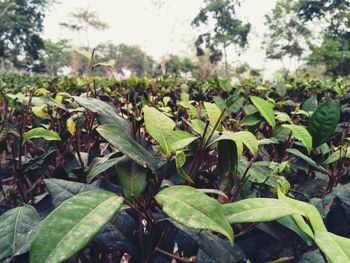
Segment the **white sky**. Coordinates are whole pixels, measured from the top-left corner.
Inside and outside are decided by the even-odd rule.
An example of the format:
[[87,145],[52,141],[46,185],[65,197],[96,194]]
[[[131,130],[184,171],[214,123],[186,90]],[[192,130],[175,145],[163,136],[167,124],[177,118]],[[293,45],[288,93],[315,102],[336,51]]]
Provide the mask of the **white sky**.
[[[59,0],[59,3],[54,5],[45,20],[45,27],[44,36],[55,41],[62,39],[70,39],[77,44],[86,43],[85,35],[79,35],[62,28],[59,23],[69,21],[69,13],[79,8],[83,8],[88,7],[98,15],[101,20],[107,22],[110,28],[102,32],[89,32],[89,42],[90,46],[109,41],[115,44],[121,43],[138,45],[149,54],[157,59],[164,55],[169,54],[190,55],[194,53],[193,43],[199,33],[190,25],[193,18],[197,15],[200,8],[203,4],[204,0],[97,0]],[[265,30],[264,23],[264,17],[274,6],[277,0],[245,0],[241,7],[237,11],[238,15],[248,21],[252,24],[252,29],[250,35],[249,48],[239,57],[235,56],[235,51],[230,49],[229,56],[230,63],[237,63],[248,62],[251,66],[266,69],[267,72],[271,72],[280,67],[279,62],[265,61],[264,51],[261,48],[261,41]]]

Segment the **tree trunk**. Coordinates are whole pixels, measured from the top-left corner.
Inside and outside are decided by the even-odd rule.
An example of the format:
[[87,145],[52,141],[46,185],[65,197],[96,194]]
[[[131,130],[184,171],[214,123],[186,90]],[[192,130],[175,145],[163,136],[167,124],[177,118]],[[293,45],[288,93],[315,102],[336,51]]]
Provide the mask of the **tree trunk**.
[[226,49],[227,47],[225,43],[224,46],[224,55],[225,69],[225,74],[227,78],[229,74],[228,73],[228,66],[227,57],[227,53]]

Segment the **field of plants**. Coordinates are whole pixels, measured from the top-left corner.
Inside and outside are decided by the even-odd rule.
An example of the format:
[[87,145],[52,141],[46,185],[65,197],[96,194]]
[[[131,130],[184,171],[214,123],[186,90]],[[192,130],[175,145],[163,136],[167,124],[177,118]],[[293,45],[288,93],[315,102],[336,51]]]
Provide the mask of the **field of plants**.
[[248,262],[324,262],[343,263],[350,262],[350,92],[350,83],[345,79],[322,81],[305,76],[302,80],[291,79],[268,82],[248,79],[235,85],[224,79],[213,79],[202,81],[165,77],[155,79],[134,77],[120,81],[99,77],[65,77],[49,78],[0,73],[0,180],[0,262],[158,262],[203,262],[207,263]]

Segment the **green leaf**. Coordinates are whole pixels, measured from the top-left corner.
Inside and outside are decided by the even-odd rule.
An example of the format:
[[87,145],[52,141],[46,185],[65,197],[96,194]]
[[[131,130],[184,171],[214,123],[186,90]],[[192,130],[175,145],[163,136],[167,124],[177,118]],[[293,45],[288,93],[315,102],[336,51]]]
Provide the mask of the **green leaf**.
[[112,167],[118,162],[119,158],[111,158],[119,153],[117,152],[113,152],[103,157],[95,157],[91,162],[89,166],[89,168],[87,172],[87,181],[90,183],[95,177]]
[[242,108],[244,101],[244,97],[240,95],[233,95],[226,99],[227,113],[228,114],[232,113],[236,113]]
[[328,156],[328,157],[324,162],[323,160],[323,165],[328,165],[333,163],[339,160],[341,156],[341,154],[340,150],[333,152],[332,154]]
[[115,64],[115,60],[113,59],[110,60],[105,62],[97,63],[93,65],[93,68],[99,67],[114,68],[116,63]]
[[239,156],[241,156],[242,152],[242,144],[244,144],[250,151],[254,156],[257,154],[259,143],[258,141],[252,133],[246,131],[236,132],[236,133],[229,131],[225,130],[223,133],[231,139],[236,142],[237,146],[238,157]]
[[41,224],[31,244],[30,253],[30,261],[37,263],[45,262],[56,263],[62,262],[68,259],[82,249],[119,210],[123,202],[123,198],[116,196],[114,193],[102,190],[96,190],[79,194],[65,201],[48,216]]
[[233,133],[240,138],[242,142],[249,150],[253,155],[254,156],[256,156],[258,149],[259,143],[255,136],[250,132],[246,131],[240,131],[240,132]]
[[29,248],[29,244],[34,233],[35,233],[37,225],[40,221],[40,217],[34,208],[30,206],[24,206],[11,209],[0,216],[0,261],[4,263],[6,259],[15,255],[21,254],[27,252]]
[[42,138],[49,141],[54,140],[61,140],[60,136],[55,132],[53,131],[51,131],[41,127],[37,127],[39,128],[34,128],[24,133],[23,138],[23,145],[26,141],[37,138]]
[[324,259],[322,254],[321,253],[319,249],[315,249],[317,250],[307,252],[302,255],[299,260],[298,263],[326,263],[325,259]]
[[238,160],[237,147],[235,142],[230,140],[221,140],[218,144],[218,168],[221,180],[220,189],[223,190],[229,190],[229,188],[233,186],[234,178],[237,172]]
[[328,141],[333,134],[339,121],[340,117],[340,104],[336,100],[329,99],[322,103],[316,110],[312,115],[310,120],[308,129],[313,139],[314,147],[318,146]]
[[93,55],[92,57],[92,53],[89,52],[84,50],[75,50],[73,51],[83,56],[88,59],[89,62],[91,62]]
[[312,96],[305,100],[302,106],[302,110],[306,111],[307,112],[314,112],[316,110],[317,106],[317,97],[316,95],[312,95]]
[[292,131],[292,136],[296,139],[300,141],[306,148],[308,152],[309,154],[312,148],[312,138],[311,136],[305,127],[297,125],[289,125],[285,124],[281,126]]
[[52,204],[56,207],[60,205],[61,203],[77,194],[88,191],[95,190],[96,188],[91,185],[63,180],[61,179],[52,178],[50,179],[44,179],[45,184],[48,191],[52,200]]
[[152,107],[145,106],[143,109],[144,113],[144,117],[145,125],[147,130],[154,139],[159,143],[162,150],[166,155],[168,157],[170,157],[172,152],[169,138],[173,132],[175,126],[175,122],[171,119],[160,112],[156,109]]
[[127,200],[132,201],[133,197],[138,198],[143,191],[147,177],[147,173],[145,169],[134,161],[127,157],[123,157],[118,161],[117,166],[117,178],[122,188],[124,196]]
[[204,102],[204,106],[206,111],[209,118],[210,124],[213,128],[219,120],[221,115],[221,109],[220,111],[219,107],[212,103],[206,102]]
[[287,122],[291,124],[293,124],[293,123],[290,117],[287,113],[283,112],[281,112],[275,111],[276,117],[276,119],[280,121],[281,122]]
[[349,263],[350,261],[350,239],[345,238],[328,232],[316,232],[315,235],[315,241],[318,246],[321,250],[332,263],[336,263],[340,262]]
[[92,182],[92,181],[95,177],[109,169],[117,164],[119,160],[119,158],[111,158],[102,163],[98,165],[92,169],[90,171],[87,175],[87,182]]
[[309,157],[305,155],[298,150],[293,148],[290,148],[286,150],[287,152],[292,154],[297,157],[298,157],[306,162],[313,168],[317,171],[318,171],[327,175],[329,173],[326,169],[319,165],[313,160]]
[[278,196],[279,200],[280,200],[300,211],[299,215],[300,214],[304,214],[304,216],[308,217],[309,220],[314,232],[320,232],[327,231],[327,230],[324,224],[321,216],[318,211],[316,207],[310,204],[297,200],[288,197],[283,194],[279,191],[278,192]]
[[350,158],[350,147],[347,147],[347,149],[342,151],[338,150],[337,150],[330,155],[328,157],[323,163],[323,165],[328,165],[333,163],[340,159],[342,157]]
[[174,152],[181,150],[186,147],[190,144],[195,140],[197,139],[197,137],[185,131],[177,130],[172,132],[169,139],[170,143],[171,151]]
[[277,199],[267,198],[251,198],[228,204],[223,204],[223,210],[227,221],[231,224],[251,222],[266,222],[276,220],[290,215],[297,214],[302,214],[300,210],[296,209],[292,206],[282,201]]
[[105,102],[102,101],[94,98],[86,98],[82,97],[72,96],[73,99],[80,105],[88,110],[92,112],[97,113],[97,118],[100,124],[112,124],[116,126],[119,126],[120,129],[124,130],[125,133],[129,134],[130,127],[127,121],[118,115],[115,110],[114,107]]
[[186,156],[184,152],[182,151],[178,151],[177,153],[176,151],[175,160],[176,168],[180,176],[181,176],[186,180],[193,183],[193,182],[192,178],[188,175],[182,167],[185,165],[186,161]]
[[[187,228],[175,222],[172,222],[176,228],[180,230],[176,237],[176,242],[178,243],[179,247],[183,247],[187,245],[189,239],[195,241],[199,248],[197,262],[208,263],[231,263],[246,262],[244,253],[237,245],[233,245],[219,237],[211,233],[206,232],[202,231],[198,231]],[[200,261],[199,254],[204,255],[208,257],[204,260]]]
[[98,127],[97,126],[97,130],[100,135],[119,150],[142,166],[147,165],[156,175],[157,171],[158,163],[154,158],[153,155],[140,145],[134,140],[122,129],[118,126],[110,125],[102,125]]
[[171,218],[187,227],[199,230],[209,230],[218,232],[224,235],[233,243],[233,231],[230,225],[225,219],[221,205],[214,199],[209,197],[197,189],[187,186],[172,186],[174,187],[169,187],[163,190],[156,195],[156,200],[160,205],[165,213]]
[[[198,119],[192,119],[191,121],[191,125],[194,131],[203,136],[204,130],[205,130],[205,126],[206,124],[202,121]],[[209,131],[208,131],[209,133],[211,132]]]
[[270,103],[258,97],[254,96],[250,97],[251,100],[260,113],[265,119],[272,127],[273,128],[275,128],[275,115],[273,110],[274,106]]

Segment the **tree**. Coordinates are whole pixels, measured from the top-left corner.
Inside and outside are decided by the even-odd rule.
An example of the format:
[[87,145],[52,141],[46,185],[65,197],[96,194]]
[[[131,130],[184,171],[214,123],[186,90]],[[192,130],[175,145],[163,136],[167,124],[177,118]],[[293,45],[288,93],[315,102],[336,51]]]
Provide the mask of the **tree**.
[[212,63],[216,63],[224,57],[226,73],[228,73],[227,49],[230,45],[234,45],[235,47],[244,48],[248,42],[247,38],[251,26],[249,23],[245,23],[236,17],[236,12],[235,10],[236,6],[240,4],[240,0],[206,0],[206,6],[200,10],[199,14],[192,20],[192,25],[198,27],[201,25],[209,25],[213,22],[213,27],[206,32],[199,35],[195,43],[198,57],[199,56],[203,55],[206,48],[210,50],[209,58]]
[[[299,18],[298,14],[295,9],[295,2],[287,0],[281,0],[276,3],[275,7],[271,12],[271,13],[265,16],[265,25],[267,26],[268,30],[264,37],[264,41],[263,43],[267,58],[271,59],[280,60],[285,71],[288,72],[293,59],[296,59],[296,64],[298,65],[300,60],[308,48],[308,40],[311,35],[310,31],[304,23]],[[285,66],[285,59],[289,59],[289,67]]]
[[[165,72],[164,73],[166,74],[181,75],[181,73],[192,73],[193,69],[197,68],[197,66],[190,58],[184,57],[180,57],[180,56],[172,54],[165,58],[164,58],[162,62],[164,63]],[[158,66],[161,67],[161,66],[162,65]]]
[[310,43],[311,54],[308,58],[308,64],[312,66],[321,64],[325,65],[326,72],[330,74],[342,75],[346,75],[350,74],[350,4],[350,0],[298,0],[295,5],[295,9],[301,21],[305,23],[311,22],[323,26],[321,44],[317,43]]
[[78,33],[82,32],[85,34],[86,44],[87,49],[89,49],[90,44],[89,37],[90,30],[94,29],[95,30],[103,31],[107,29],[109,27],[107,23],[100,20],[96,13],[87,9],[80,9],[75,12],[71,13],[70,12],[71,19],[72,17],[71,21],[62,23],[60,25],[70,30]]
[[134,74],[138,76],[152,75],[155,62],[154,62],[153,58],[146,54],[140,47],[132,45],[127,45],[123,44],[115,45],[110,43],[108,44],[102,44],[96,47],[96,62],[103,62],[113,60],[115,61],[115,70],[122,74],[123,69],[128,69]]
[[40,60],[40,51],[44,48],[44,43],[40,35],[43,29],[43,21],[46,9],[50,1],[48,0],[16,0],[14,1],[0,1],[0,10],[2,10],[0,18],[0,58],[3,66],[12,66],[16,68],[29,69],[35,72],[44,70]]
[[56,43],[51,41],[52,40],[45,40],[44,43],[44,53],[42,57],[43,63],[45,67],[45,70],[49,75],[54,76],[58,74],[60,69],[61,69],[69,64],[69,60],[70,52],[69,53],[70,46],[67,42],[66,40],[62,40]]

